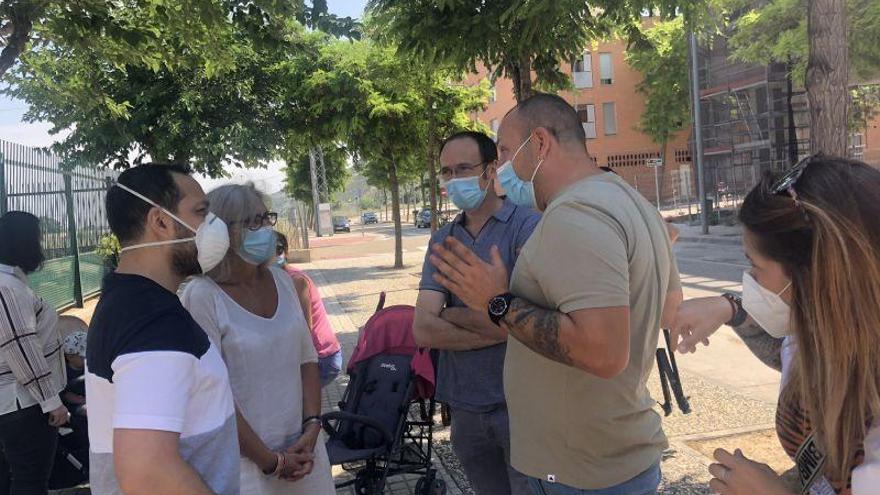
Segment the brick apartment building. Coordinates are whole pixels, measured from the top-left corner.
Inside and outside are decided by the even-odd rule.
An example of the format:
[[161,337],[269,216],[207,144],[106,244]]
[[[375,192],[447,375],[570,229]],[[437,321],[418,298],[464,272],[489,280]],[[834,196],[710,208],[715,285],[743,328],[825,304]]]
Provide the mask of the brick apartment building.
[[[720,36],[699,48],[700,104],[702,115],[706,194],[717,207],[735,207],[766,170],[779,170],[790,166],[792,160],[806,155],[808,147],[808,115],[803,88],[788,88],[785,69],[781,65],[757,66],[731,61],[724,37]],[[610,166],[653,203],[657,197],[654,170],[647,167],[647,159],[660,158],[660,146],[638,129],[640,116],[644,110],[644,98],[635,88],[643,77],[625,62],[625,41],[612,40],[599,43],[577,60],[562,65],[577,89],[558,93],[578,110],[587,136],[587,148],[601,166]],[[666,163],[658,171],[660,202],[666,207],[697,202],[696,172],[691,159],[692,127],[688,127],[673,137],[668,145]],[[494,81],[489,105],[483,110],[473,117],[496,131],[503,117],[515,104],[512,82],[505,77]],[[880,166],[880,117],[876,117],[865,129],[852,134],[850,156]],[[488,77],[486,69],[480,68],[479,72],[468,77],[465,82],[473,85]],[[792,91],[792,109],[787,108],[788,91]]]
[[[642,79],[641,74],[631,68],[625,61],[625,41],[614,40],[600,43],[592,49],[585,51],[579,59],[562,67],[570,75],[576,90],[558,93],[577,109],[587,136],[587,148],[601,166],[610,166],[653,203],[656,197],[654,170],[647,167],[647,160],[653,158],[660,159],[661,148],[647,135],[638,130],[640,117],[644,109],[644,98],[635,88]],[[690,128],[674,136],[668,145],[666,164],[659,169],[660,195],[662,203],[671,205],[675,202],[682,202],[688,195],[695,200],[696,196],[693,186],[691,163],[688,141]],[[474,117],[495,131],[506,113],[516,105],[511,79],[501,78],[495,81],[488,106]],[[478,73],[470,76],[466,82],[474,84],[487,77],[487,72],[482,68]]]

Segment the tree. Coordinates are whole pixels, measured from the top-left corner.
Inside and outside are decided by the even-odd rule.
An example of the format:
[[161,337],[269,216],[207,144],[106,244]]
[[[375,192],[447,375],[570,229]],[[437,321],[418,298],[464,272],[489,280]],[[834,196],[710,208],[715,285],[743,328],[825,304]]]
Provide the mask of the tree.
[[[880,42],[880,3],[873,0],[850,0],[839,2],[837,8],[846,7],[845,17],[837,16],[832,33],[808,33],[809,13],[822,6],[803,0],[772,0],[757,6],[747,0],[717,0],[713,8],[729,18],[734,12],[738,15],[729,41],[734,59],[747,62],[764,64],[775,62],[787,64],[794,84],[807,86],[811,110],[811,137],[825,141],[829,130],[835,135],[833,149],[814,141],[810,145],[828,152],[845,153],[847,135],[846,110],[827,112],[828,105],[837,106],[846,101],[846,88],[860,81],[871,81],[880,75],[880,53],[876,48]],[[807,69],[811,54],[824,57],[833,56],[833,66],[814,60],[811,84],[807,84]],[[834,76],[835,86],[830,94],[817,86],[825,76]],[[821,93],[830,98],[829,102],[817,101]],[[834,55],[827,54],[822,47],[837,49]],[[818,29],[832,19],[819,19]],[[840,78],[845,71],[852,75],[845,80]],[[849,20],[848,30],[843,23],[847,16]],[[834,46],[828,45],[831,39],[829,35],[835,39]],[[814,42],[820,45],[813,49]]]
[[[284,159],[288,165],[285,171],[285,190],[288,196],[312,206],[313,200],[311,188],[309,155],[307,149],[289,150],[294,154],[290,155],[285,154]],[[350,175],[347,169],[348,151],[340,146],[324,147],[325,163],[328,185],[328,189],[330,193],[343,190]]]
[[[440,141],[455,132],[467,129],[487,131],[486,126],[472,119],[469,114],[483,109],[488,101],[489,89],[486,80],[474,87],[468,87],[456,82],[463,79],[452,70],[436,70],[413,61],[416,70],[424,75],[424,82],[416,88],[423,100],[422,109],[424,113],[420,121],[424,124],[425,168],[428,178],[430,194],[430,207],[433,212],[439,211],[437,198],[438,186],[437,178],[438,174],[437,165]],[[438,217],[435,213],[431,218],[432,233],[438,229]]]
[[112,64],[148,67],[155,70],[185,66],[201,66],[215,71],[230,61],[225,58],[231,38],[229,19],[230,12],[246,12],[253,9],[284,15],[293,15],[302,7],[301,3],[282,0],[235,1],[231,0],[180,0],[173,2],[161,0],[141,0],[137,2],[122,2],[111,0],[8,0],[0,3],[0,35],[3,41],[3,50],[0,54],[0,77],[13,66],[18,58],[30,50],[39,50],[49,46],[64,49],[80,49],[95,53],[99,59]]
[[688,78],[687,34],[683,17],[679,17],[672,20],[660,22],[645,30],[646,43],[627,51],[626,58],[629,65],[643,75],[643,79],[637,86],[637,90],[645,96],[645,109],[640,118],[639,129],[651,137],[661,148],[661,159],[665,167],[669,141],[675,133],[684,129],[689,122],[690,112]]
[[310,29],[321,31],[326,33],[336,38],[346,38],[360,40],[362,36],[363,26],[358,20],[350,17],[340,17],[329,13],[327,0],[312,0],[310,5],[305,5],[301,12],[297,17],[298,21]]
[[845,0],[808,0],[808,37],[810,45],[805,84],[810,110],[810,145],[812,153],[820,151],[839,156],[846,156],[848,151],[849,97],[849,67],[848,28]]
[[[70,135],[54,147],[69,162],[95,163],[116,168],[124,168],[147,160],[188,162],[198,171],[213,176],[223,175],[223,165],[253,166],[277,156],[285,134],[275,114],[276,96],[287,81],[277,78],[270,68],[295,56],[316,40],[294,21],[276,13],[259,9],[253,4],[243,10],[232,1],[226,25],[231,35],[221,62],[207,60],[204,66],[159,66],[152,68],[139,63],[119,64],[104,56],[104,51],[113,51],[113,41],[109,40],[98,49],[85,46],[48,45],[23,56],[21,65],[6,77],[11,84],[5,93],[28,101],[30,108],[24,118],[31,121],[47,120],[53,124],[52,132],[70,129]],[[185,46],[189,38],[165,39],[172,46]]]
[[560,66],[560,62],[572,60],[581,54],[589,42],[604,38],[617,26],[623,27],[631,42],[638,42],[641,36],[636,24],[645,8],[662,7],[664,11],[673,12],[678,9],[687,14],[702,2],[691,0],[672,0],[661,2],[637,0],[430,0],[415,2],[408,0],[370,0],[367,13],[375,19],[378,34],[396,41],[401,49],[432,65],[450,64],[457,70],[476,72],[478,62],[484,64],[491,72],[493,78],[507,76],[513,81],[515,96],[518,102],[530,96],[536,83],[548,90],[566,87],[570,82]]

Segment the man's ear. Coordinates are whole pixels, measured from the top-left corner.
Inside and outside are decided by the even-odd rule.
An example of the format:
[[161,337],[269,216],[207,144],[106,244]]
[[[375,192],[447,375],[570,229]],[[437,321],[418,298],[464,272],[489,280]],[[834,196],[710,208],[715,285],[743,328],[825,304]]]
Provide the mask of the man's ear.
[[533,130],[533,134],[530,143],[535,155],[534,154],[536,160],[546,159],[555,141],[553,134],[546,127],[538,127]]
[[171,218],[163,212],[160,208],[152,207],[148,212],[145,221],[144,233],[150,237],[161,239],[166,239],[174,236],[174,231],[175,227]]

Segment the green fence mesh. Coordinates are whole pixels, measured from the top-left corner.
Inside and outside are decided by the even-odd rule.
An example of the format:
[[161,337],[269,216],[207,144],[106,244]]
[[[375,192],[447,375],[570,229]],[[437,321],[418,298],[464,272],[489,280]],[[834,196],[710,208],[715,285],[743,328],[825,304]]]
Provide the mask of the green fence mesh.
[[[116,176],[114,172],[87,166],[63,163],[60,157],[46,151],[0,140],[0,214],[14,210],[30,212],[41,219],[42,244],[47,260],[42,269],[30,276],[31,287],[40,295],[58,309],[72,305],[99,291],[104,271],[103,260],[95,251],[102,236],[108,233],[103,204],[108,183]],[[77,252],[79,256],[77,267],[76,256]]]

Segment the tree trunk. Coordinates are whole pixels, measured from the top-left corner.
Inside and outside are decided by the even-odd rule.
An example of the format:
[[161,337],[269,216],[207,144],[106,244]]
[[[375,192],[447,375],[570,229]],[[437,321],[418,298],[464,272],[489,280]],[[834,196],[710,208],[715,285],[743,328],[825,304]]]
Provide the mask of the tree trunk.
[[666,176],[665,171],[670,170],[670,168],[667,163],[668,150],[669,144],[669,136],[668,134],[661,144],[660,157],[662,165],[658,172],[659,178],[658,183],[659,183],[656,194],[658,195],[658,205],[662,197],[665,186]]
[[790,61],[787,65],[787,75],[786,80],[787,92],[786,99],[788,127],[787,131],[788,135],[788,151],[790,166],[794,166],[798,160],[798,140],[793,103],[793,83],[791,73],[793,66]]
[[533,95],[531,73],[531,59],[529,55],[523,55],[516,63],[511,65],[508,71],[513,83],[514,95],[518,104]]
[[388,205],[387,190],[383,187],[382,191],[384,208],[385,212],[384,219],[384,221],[388,221],[389,212]]
[[12,32],[4,32],[5,45],[0,53],[0,76],[4,75],[15,63],[23,52],[29,42],[34,20],[38,20],[43,14],[46,9],[47,2],[11,2],[9,18],[4,27]]
[[811,152],[815,153],[821,151],[827,154],[846,157],[848,145],[848,56],[846,6],[846,0],[808,0],[808,35],[810,46],[809,57],[806,74],[806,87],[810,110],[810,140]]
[[403,268],[402,245],[402,230],[400,208],[400,200],[399,181],[397,173],[396,163],[392,160],[389,170],[389,181],[392,199],[392,212],[394,224],[395,238],[395,261],[394,268]]
[[[429,117],[428,125],[427,148],[427,157],[426,164],[430,189],[430,210],[433,212],[438,212],[437,183],[437,173],[436,164],[438,143],[437,142],[436,123],[432,113]],[[435,232],[438,228],[438,219],[436,214],[432,213],[431,218],[431,233]],[[429,109],[430,107],[431,99],[429,99]]]

